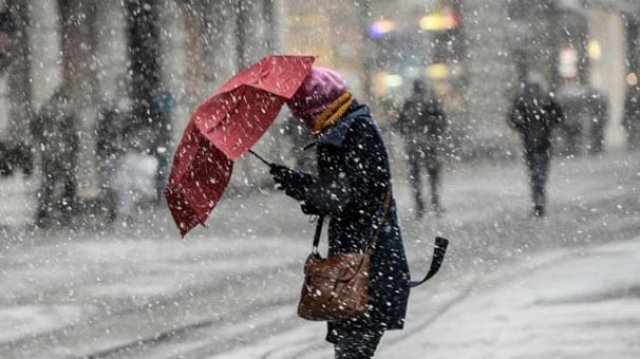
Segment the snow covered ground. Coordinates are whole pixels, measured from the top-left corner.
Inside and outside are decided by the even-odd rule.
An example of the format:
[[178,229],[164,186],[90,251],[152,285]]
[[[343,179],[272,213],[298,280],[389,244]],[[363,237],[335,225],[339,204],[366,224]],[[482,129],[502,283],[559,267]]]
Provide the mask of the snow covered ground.
[[[302,263],[310,248],[313,227],[292,202],[281,194],[257,192],[248,197],[230,191],[208,224],[181,241],[165,209],[140,214],[139,226],[97,230],[33,231],[15,224],[28,213],[23,206],[5,204],[0,210],[12,220],[0,235],[0,358],[64,358],[85,356],[119,358],[331,358],[333,348],[323,341],[325,325],[299,320],[295,314]],[[640,271],[640,160],[636,154],[609,154],[601,158],[554,161],[549,186],[549,218],[540,220],[531,217],[524,167],[521,163],[463,165],[446,172],[443,199],[446,212],[443,218],[414,221],[407,183],[399,172],[394,184],[405,241],[413,273],[419,277],[426,270],[434,235],[449,237],[452,244],[442,272],[434,280],[412,293],[406,330],[388,333],[381,343],[378,358],[543,358],[639,358],[640,277],[634,274]]]
[[[548,251],[484,278],[470,290],[456,293],[447,290],[427,297],[413,298],[407,328],[401,332],[390,332],[381,343],[377,358],[403,358],[407,359],[444,358],[638,358],[640,354],[640,255],[640,236],[632,240],[592,246],[578,250],[568,249]],[[332,358],[331,353],[317,344],[322,340],[321,329],[308,327],[302,330],[294,329],[257,342],[249,347],[211,357],[229,359],[244,358]]]

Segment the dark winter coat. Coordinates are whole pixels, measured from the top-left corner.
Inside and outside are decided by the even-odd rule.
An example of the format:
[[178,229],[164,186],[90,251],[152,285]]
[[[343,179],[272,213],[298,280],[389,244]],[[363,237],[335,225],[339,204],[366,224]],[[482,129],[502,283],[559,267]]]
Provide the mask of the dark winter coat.
[[437,150],[441,143],[447,126],[446,116],[437,98],[431,89],[429,89],[424,85],[420,85],[415,88],[413,93],[404,104],[396,126],[398,131],[401,133],[407,143],[407,147],[410,151],[412,147],[419,151]]
[[527,84],[520,93],[514,100],[510,120],[513,125],[519,130],[523,137],[525,150],[527,152],[545,152],[549,150],[551,146],[551,132],[554,127],[561,122],[564,116],[560,107],[550,96],[544,94],[537,85]]
[[[303,213],[331,216],[328,232],[330,254],[346,253],[361,251],[372,237],[382,211],[384,196],[391,179],[387,153],[378,129],[371,117],[368,107],[354,102],[340,121],[328,129],[317,139],[318,177],[307,174],[301,175],[297,189],[286,193],[302,202]],[[397,218],[395,201],[392,201],[377,248],[372,258],[369,300],[370,309],[367,317],[355,320],[330,322],[327,340],[334,342],[340,334],[360,328],[375,329],[399,329],[403,327],[409,292],[409,271]]]
[[32,131],[37,143],[37,147],[41,152],[44,171],[50,176],[56,176],[51,173],[56,173],[60,175],[67,175],[74,172],[77,164],[78,153],[80,141],[78,133],[78,121],[77,116],[68,99],[63,95],[61,90],[57,90],[54,94],[44,106],[41,111],[32,124]]
[[633,86],[628,88],[625,99],[623,121],[623,125],[627,131],[631,131],[631,132],[640,130],[640,86]]

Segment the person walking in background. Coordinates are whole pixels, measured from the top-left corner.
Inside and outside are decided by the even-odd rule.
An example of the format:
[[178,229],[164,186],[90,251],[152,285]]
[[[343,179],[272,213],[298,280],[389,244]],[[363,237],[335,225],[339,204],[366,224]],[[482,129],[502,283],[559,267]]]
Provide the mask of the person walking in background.
[[630,150],[635,150],[640,148],[640,85],[633,85],[628,87],[625,102],[624,108],[623,125],[626,131],[627,145]]
[[559,136],[562,140],[562,144],[558,151],[563,155],[575,157],[583,154],[584,145],[583,132],[585,132],[585,127],[590,110],[588,102],[588,94],[587,87],[579,83],[576,76],[565,79],[563,84],[557,89],[556,96],[557,101],[562,107],[566,119],[558,126]]
[[590,144],[588,150],[589,154],[594,155],[604,152],[604,133],[605,127],[609,119],[609,101],[606,95],[597,89],[590,86],[588,94],[588,104],[590,108],[589,127]]
[[565,119],[559,127],[564,144],[559,153],[569,156],[577,156],[585,154],[597,154],[602,152],[604,148],[604,128],[608,120],[608,112],[609,108],[607,96],[592,86],[585,84],[580,84],[576,77],[566,79],[563,85],[558,89],[556,98],[563,110]]
[[122,144],[122,134],[128,114],[121,112],[115,104],[106,103],[100,107],[96,121],[96,127],[95,131],[96,137],[96,157],[100,190],[100,197],[104,202],[103,207],[107,214],[107,223],[114,222],[117,212],[116,194],[114,190],[114,182],[119,162],[124,152]]
[[77,192],[77,180],[76,176],[79,141],[76,115],[67,96],[62,88],[58,88],[44,106],[32,124],[32,131],[41,155],[42,177],[41,187],[38,193],[38,207],[36,217],[36,225],[40,227],[49,227],[59,212],[62,224],[69,225],[75,208]]
[[153,99],[156,103],[158,113],[156,117],[157,123],[153,124],[158,128],[154,132],[154,137],[150,147],[151,155],[156,158],[157,166],[155,177],[155,182],[156,200],[160,202],[165,187],[169,169],[171,148],[172,124],[173,114],[175,106],[175,101],[173,96],[168,90],[160,90],[155,93]]
[[551,130],[563,120],[563,114],[561,108],[551,96],[543,92],[541,84],[532,79],[522,84],[519,94],[514,98],[510,119],[510,123],[521,133],[523,140],[525,160],[530,174],[530,182],[534,207],[533,216],[541,217],[545,215],[546,201],[546,185],[551,154]]
[[[329,232],[329,255],[362,252],[372,238],[384,209],[384,200],[390,190],[391,176],[387,153],[379,130],[372,118],[368,107],[357,102],[347,90],[341,75],[329,69],[314,67],[297,92],[287,104],[294,114],[302,119],[315,137],[318,162],[318,176],[292,170],[280,165],[272,165],[271,172],[277,185],[289,196],[300,202],[304,214],[330,216]],[[392,199],[379,238],[371,259],[368,305],[369,309],[365,315],[354,318],[328,322],[327,341],[335,344],[335,357],[339,359],[363,359],[372,357],[385,330],[402,329],[406,312],[410,286],[409,271],[396,214],[396,205]]]
[[438,215],[442,210],[439,195],[439,189],[441,177],[441,162],[439,158],[447,125],[446,117],[433,90],[429,88],[425,82],[419,79],[414,81],[413,92],[404,104],[395,126],[404,138],[410,173],[409,177],[415,201],[415,214],[418,219],[422,218],[425,212],[425,206],[422,191],[421,173],[424,167],[428,175],[431,192],[431,209]]

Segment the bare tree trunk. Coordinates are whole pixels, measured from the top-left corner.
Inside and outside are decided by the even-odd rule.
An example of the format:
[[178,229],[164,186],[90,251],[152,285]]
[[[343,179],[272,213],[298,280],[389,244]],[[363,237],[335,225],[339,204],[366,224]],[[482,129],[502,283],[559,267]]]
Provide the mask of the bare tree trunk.
[[28,2],[23,0],[8,0],[7,4],[16,23],[15,42],[12,61],[8,76],[10,107],[9,137],[25,143],[31,143],[29,124],[33,114],[33,91],[30,78],[31,77],[30,44],[27,30],[29,23]]
[[[238,71],[243,70],[248,66],[248,55],[247,51],[248,39],[248,35],[250,31],[250,3],[245,0],[237,0],[236,9],[236,55],[237,62],[236,63]],[[246,158],[241,161],[241,167],[247,183],[253,183],[253,178],[249,161]]]
[[95,28],[96,6],[96,0],[58,0],[58,6],[61,18],[62,85],[66,93],[80,110],[92,107],[97,91],[97,70],[92,66],[96,49],[97,36]]
[[159,30],[158,31],[159,13],[158,4],[152,0],[126,0],[127,16],[128,49],[130,58],[131,82],[132,117],[130,121],[130,133],[133,146],[141,150],[150,150],[158,129],[159,110],[157,105],[153,99],[154,95],[161,87]]
[[626,61],[628,69],[628,72],[632,72],[637,74],[640,69],[640,54],[638,50],[638,44],[640,37],[640,22],[636,16],[629,14],[625,14],[625,21],[624,23],[626,35]]
[[97,0],[57,0],[61,26],[60,46],[62,57],[62,89],[70,104],[69,108],[73,113],[75,129],[69,131],[69,135],[75,135],[76,131],[80,132],[79,143],[78,166],[84,170],[78,171],[81,188],[95,190],[95,150],[95,139],[92,133],[94,129],[95,107],[98,94],[98,77],[97,70],[94,65],[94,57],[96,50],[97,35],[95,25]]
[[279,27],[278,20],[279,22],[278,5],[277,0],[263,0],[263,17],[265,24],[265,45],[267,53],[272,54],[279,51]]
[[367,28],[371,20],[371,0],[360,0],[360,12],[359,16],[361,32],[363,40],[363,48],[364,52],[362,68],[363,68],[362,75],[362,86],[364,102],[372,104],[373,99],[372,90],[373,85],[372,82],[373,65],[372,50],[373,45],[367,33]]
[[83,15],[82,32],[83,42],[86,46],[81,46],[83,66],[83,74],[84,78],[82,90],[86,97],[86,103],[91,109],[95,109],[100,100],[99,71],[96,56],[98,46],[99,36],[97,25],[97,19],[99,8],[105,4],[98,0],[85,0],[81,10]]
[[206,49],[208,47],[208,22],[207,15],[210,5],[209,0],[187,0],[182,3],[184,26],[186,35],[185,50],[187,63],[186,68],[187,95],[189,108],[194,108],[203,99],[206,74]]
[[62,70],[62,88],[65,93],[72,101],[76,99],[80,84],[77,80],[77,76],[79,72],[79,62],[78,64],[81,36],[79,18],[80,2],[75,0],[58,0],[58,4],[61,20],[61,36]]
[[236,46],[237,66],[240,71],[248,66],[248,55],[247,50],[248,40],[248,36],[251,25],[250,20],[250,4],[245,0],[237,0],[236,5]]

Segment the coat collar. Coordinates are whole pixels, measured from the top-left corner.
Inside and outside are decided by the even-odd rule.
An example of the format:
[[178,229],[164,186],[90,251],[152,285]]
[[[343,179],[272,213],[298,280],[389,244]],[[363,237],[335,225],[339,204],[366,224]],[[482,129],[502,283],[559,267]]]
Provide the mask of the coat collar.
[[356,119],[360,117],[370,120],[371,118],[369,108],[365,105],[361,105],[355,99],[349,109],[348,109],[346,114],[337,123],[330,127],[318,137],[317,142],[318,144],[329,145],[336,147],[342,147],[347,135],[349,129]]

